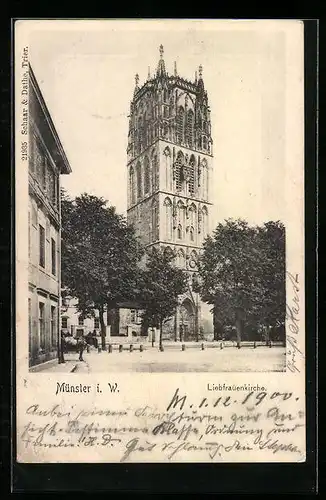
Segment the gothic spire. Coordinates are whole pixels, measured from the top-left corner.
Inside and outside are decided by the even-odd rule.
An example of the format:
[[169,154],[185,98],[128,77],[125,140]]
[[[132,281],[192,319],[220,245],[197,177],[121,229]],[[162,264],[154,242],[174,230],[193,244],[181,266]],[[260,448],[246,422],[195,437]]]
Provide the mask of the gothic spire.
[[162,44],[161,43],[159,50],[160,54],[160,58],[157,69],[157,76],[165,76],[166,74],[165,63],[163,57],[164,53],[164,49]]
[[175,60],[174,62],[174,75],[176,78],[177,74],[177,64]]
[[134,93],[136,93],[139,89],[139,77],[138,72],[135,76],[135,86]]
[[204,84],[202,76],[203,68],[201,64],[200,65],[198,69],[199,79],[198,77],[197,87],[199,90],[203,92],[204,90]]

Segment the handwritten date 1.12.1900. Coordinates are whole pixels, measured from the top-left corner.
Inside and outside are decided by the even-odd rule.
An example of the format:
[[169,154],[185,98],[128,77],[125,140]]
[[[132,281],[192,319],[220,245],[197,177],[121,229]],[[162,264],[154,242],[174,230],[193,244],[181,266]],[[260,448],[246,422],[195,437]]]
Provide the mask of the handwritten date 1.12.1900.
[[[221,396],[216,398],[208,399],[205,397],[194,403],[192,401],[190,404],[188,395],[180,395],[179,388],[177,388],[166,409],[168,411],[176,408],[181,410],[185,407],[190,409],[211,408],[231,406],[233,404],[239,404],[255,407],[259,406],[266,398],[277,401],[285,401],[294,397],[292,392],[274,392],[270,394],[264,391],[258,392],[251,391],[246,393],[239,398],[235,398],[230,396]],[[297,400],[300,398],[294,398]]]

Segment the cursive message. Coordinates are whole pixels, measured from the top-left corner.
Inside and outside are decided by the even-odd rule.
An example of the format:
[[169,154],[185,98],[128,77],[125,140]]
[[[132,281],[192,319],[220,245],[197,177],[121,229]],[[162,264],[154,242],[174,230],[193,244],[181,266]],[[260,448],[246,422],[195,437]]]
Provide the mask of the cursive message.
[[288,369],[292,372],[300,372],[297,361],[298,356],[302,358],[305,356],[299,346],[300,344],[300,299],[299,294],[300,290],[299,283],[299,278],[298,273],[294,275],[287,271],[287,276],[290,286],[290,298],[286,305],[287,338],[287,350],[286,354],[287,358],[286,364]]
[[123,408],[66,406],[60,403],[44,406],[41,402],[28,405],[25,410],[25,421],[20,430],[19,441],[26,454],[37,453],[41,450],[47,450],[51,456],[57,452],[59,458],[62,450],[71,449],[81,457],[91,457],[93,451],[104,460],[120,462],[201,461],[261,461],[277,460],[292,461],[302,461],[304,456],[304,428],[305,424],[304,405],[300,397],[294,393],[283,391],[223,391],[197,398],[176,388],[162,406],[143,405]]

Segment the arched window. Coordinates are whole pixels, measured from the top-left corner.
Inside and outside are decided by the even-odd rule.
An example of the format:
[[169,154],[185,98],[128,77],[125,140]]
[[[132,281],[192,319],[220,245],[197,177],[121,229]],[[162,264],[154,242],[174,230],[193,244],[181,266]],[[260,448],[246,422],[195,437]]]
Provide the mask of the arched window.
[[157,237],[157,206],[155,200],[152,204],[152,242],[156,241]]
[[146,156],[144,160],[144,193],[145,195],[149,193],[150,191],[150,165],[148,157]]
[[159,175],[158,168],[158,160],[157,155],[156,155],[153,150],[152,157],[152,189],[155,190],[158,188],[158,173]]
[[142,197],[142,178],[141,165],[139,161],[137,164],[136,170],[137,172],[137,195],[138,199]]
[[206,150],[207,148],[207,141],[206,137],[203,137],[203,149]]
[[189,233],[190,237],[190,241],[193,242],[194,242],[194,228],[192,227],[190,227]]
[[201,194],[203,199],[207,200],[208,194],[208,172],[207,163],[205,159],[204,159],[201,164],[202,169],[201,176],[202,177],[201,184],[202,191]]
[[184,108],[181,106],[179,106],[177,114],[177,124],[176,122],[177,128],[177,141],[179,144],[183,143],[184,131]]
[[171,240],[172,238],[172,203],[170,199],[166,198],[164,202],[165,214],[165,236],[167,240]]
[[139,117],[138,120],[138,152],[141,152],[143,143],[143,128],[142,117]]
[[180,150],[177,155],[176,165],[175,174],[176,188],[177,190],[181,190],[184,179],[183,178],[182,168],[184,163],[184,156],[182,152]]
[[180,248],[177,254],[177,266],[181,268],[184,268],[185,266],[185,255],[183,250],[181,249]]
[[172,181],[171,162],[171,152],[169,148],[170,147],[166,147],[163,152],[164,156],[164,160],[165,180],[165,185],[167,190],[171,191],[172,189]]
[[135,202],[135,179],[134,170],[132,166],[130,169],[129,178],[130,198],[131,204],[134,204]]
[[182,239],[182,226],[183,225],[179,224],[177,230],[177,235],[178,239]]
[[189,147],[192,147],[193,145],[193,131],[194,115],[193,111],[190,109],[187,113],[186,132],[186,142]]
[[204,239],[207,236],[208,232],[208,214],[206,206],[202,207],[202,224],[203,232],[202,230],[203,236]]
[[189,177],[188,186],[189,194],[192,195],[194,194],[195,188],[195,159],[194,155],[191,155],[189,163],[190,169],[190,173]]
[[177,216],[178,224],[182,225],[181,226],[181,231],[182,233],[182,228],[184,228],[186,224],[186,218],[185,207],[182,201],[180,199],[177,204]]

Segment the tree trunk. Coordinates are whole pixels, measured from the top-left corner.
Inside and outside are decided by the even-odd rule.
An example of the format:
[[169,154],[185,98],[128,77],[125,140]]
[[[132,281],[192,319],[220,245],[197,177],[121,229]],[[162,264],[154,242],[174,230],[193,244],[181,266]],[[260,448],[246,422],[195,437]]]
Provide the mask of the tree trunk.
[[219,336],[219,324],[217,316],[217,308],[214,304],[213,313],[213,324],[214,338],[213,336],[214,341],[217,341]]
[[162,335],[163,333],[163,322],[160,318],[159,327],[160,327],[159,340],[159,347],[160,351],[163,351]]
[[244,322],[242,318],[242,313],[241,315],[238,311],[236,314],[236,319],[235,323],[236,329],[236,335],[237,347],[239,348],[241,347],[242,333],[243,335],[244,326]]
[[101,336],[102,350],[105,350],[106,348],[106,329],[104,319],[104,308],[102,304],[99,308],[99,316],[101,331]]

